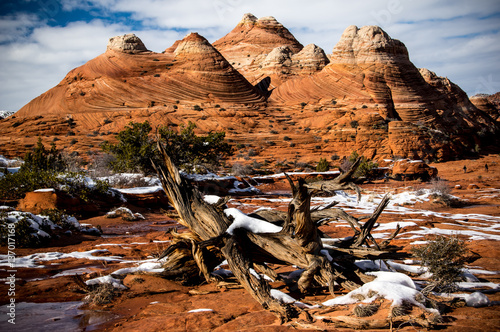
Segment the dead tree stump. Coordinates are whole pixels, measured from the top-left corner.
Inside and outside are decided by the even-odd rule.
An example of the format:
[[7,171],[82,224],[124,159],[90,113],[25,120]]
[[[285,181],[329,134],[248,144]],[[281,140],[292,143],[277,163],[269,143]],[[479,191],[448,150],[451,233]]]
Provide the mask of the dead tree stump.
[[[375,211],[365,223],[341,210],[330,206],[320,210],[310,208],[311,196],[320,192],[332,193],[338,190],[354,190],[360,199],[361,192],[355,181],[353,175],[359,164],[359,159],[350,170],[331,181],[320,181],[310,185],[299,179],[296,184],[287,176],[293,195],[287,213],[276,211],[254,214],[253,217],[281,227],[280,232],[256,233],[242,227],[227,231],[233,221],[223,212],[227,200],[221,199],[216,205],[205,202],[201,194],[187,179],[183,178],[161,144],[157,144],[163,158],[162,163],[154,165],[166,193],[179,216],[179,223],[188,228],[187,232],[173,233],[174,239],[171,245],[160,257],[166,259],[163,265],[165,277],[188,282],[203,279],[209,282],[215,280],[211,273],[225,258],[233,274],[248,292],[265,308],[277,314],[283,322],[297,315],[297,309],[272,297],[267,281],[251,272],[254,268],[277,276],[265,263],[271,263],[297,266],[304,270],[297,283],[298,289],[305,294],[315,285],[327,287],[333,295],[335,281],[347,290],[353,290],[373,278],[362,273],[354,263],[355,259],[391,257],[392,252],[380,250],[389,244],[385,241],[383,246],[376,243],[370,233],[389,200],[386,196]],[[325,248],[322,243],[321,232],[318,228],[327,220],[343,219],[350,223],[355,235],[338,248]]]

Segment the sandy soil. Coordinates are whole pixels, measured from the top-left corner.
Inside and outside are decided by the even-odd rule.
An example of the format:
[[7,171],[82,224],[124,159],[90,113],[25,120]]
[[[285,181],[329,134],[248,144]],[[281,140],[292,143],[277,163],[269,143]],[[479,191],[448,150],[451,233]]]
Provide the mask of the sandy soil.
[[[350,330],[336,327],[327,319],[311,319],[305,314],[290,322],[281,324],[272,313],[265,310],[238,284],[187,286],[152,275],[138,274],[126,276],[122,283],[128,287],[112,303],[96,307],[84,306],[79,309],[60,309],[58,316],[42,308],[23,311],[21,302],[36,303],[82,301],[85,295],[76,285],[71,275],[56,276],[64,271],[79,273],[85,280],[107,274],[122,267],[135,266],[135,262],[155,257],[167,247],[171,236],[165,232],[174,227],[179,227],[172,215],[135,207],[135,212],[142,212],[147,220],[131,222],[99,216],[79,221],[102,226],[104,237],[93,236],[62,238],[56,246],[39,249],[16,249],[17,257],[43,252],[71,253],[100,249],[94,256],[117,257],[121,260],[112,261],[68,258],[43,262],[43,268],[17,268],[15,301],[18,306],[16,326],[6,323],[5,309],[9,301],[7,284],[0,284],[0,301],[2,305],[0,328],[5,331],[44,330],[55,328],[63,330],[143,331],[291,331],[317,329],[327,331]],[[439,176],[453,187],[452,194],[468,202],[465,206],[453,208],[431,201],[404,206],[414,212],[403,215],[405,220],[412,219],[416,224],[405,229],[392,243],[408,251],[413,240],[404,233],[424,228],[433,229],[463,230],[465,226],[498,237],[494,223],[462,218],[455,219],[442,216],[481,214],[500,217],[500,156],[488,155],[476,160],[456,161],[431,165],[438,168]],[[448,308],[438,329],[449,331],[492,331],[500,329],[500,294],[494,291],[483,289],[492,303],[490,307],[474,308],[449,303]],[[500,252],[497,240],[475,238],[461,235],[475,255],[469,266],[484,271],[476,275],[480,280],[500,284]],[[431,187],[430,183],[415,182],[379,181],[362,186],[366,194],[390,192],[394,193]],[[306,303],[318,304],[333,297],[324,290],[304,297],[289,291],[283,282],[272,282],[272,287],[283,291]],[[286,203],[257,202],[250,198],[240,198],[229,203],[237,208],[244,202],[249,212],[256,207],[250,204],[286,209]],[[352,306],[339,306],[327,313],[324,308],[312,313],[318,316],[352,316]],[[321,229],[333,238],[351,235],[348,228],[330,224]],[[259,187],[265,192],[281,192],[287,190],[286,182]],[[384,213],[380,219],[381,224],[402,220],[401,215]],[[403,331],[425,330],[408,324],[393,327]],[[1,278],[9,277],[5,267],[0,267]],[[291,268],[274,266],[281,272]],[[209,311],[189,312],[196,309],[212,309]],[[424,210],[440,213],[423,215]],[[1,247],[1,255],[8,249]],[[379,315],[387,315],[388,309]],[[463,165],[468,169],[464,174]],[[381,305],[389,308],[386,302]]]

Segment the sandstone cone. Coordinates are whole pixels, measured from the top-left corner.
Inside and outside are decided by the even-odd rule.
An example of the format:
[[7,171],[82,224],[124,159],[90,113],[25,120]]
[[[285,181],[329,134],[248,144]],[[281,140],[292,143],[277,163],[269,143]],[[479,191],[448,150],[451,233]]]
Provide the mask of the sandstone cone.
[[478,109],[458,86],[426,69],[418,69],[411,63],[406,46],[378,27],[348,27],[333,50],[329,60],[322,49],[313,44],[303,47],[287,29],[273,17],[258,18],[247,13],[234,29],[212,45],[198,33],[191,33],[160,53],[149,52],[139,38],[131,34],[111,38],[105,53],[70,71],[58,85],[31,101],[14,115],[0,121],[2,155],[16,156],[34,146],[38,137],[42,137],[46,144],[59,140],[57,146],[76,153],[89,153],[90,159],[104,140],[113,140],[116,134],[132,121],[137,122],[149,121],[153,126],[162,125],[178,126],[194,120],[200,132],[224,131],[233,144],[248,147],[229,162],[235,163],[246,151],[259,162],[281,159],[316,163],[321,158],[349,156],[353,150],[369,158],[382,158],[394,156],[428,160],[445,160],[475,155],[484,145],[496,143],[499,130],[498,99],[474,99]]

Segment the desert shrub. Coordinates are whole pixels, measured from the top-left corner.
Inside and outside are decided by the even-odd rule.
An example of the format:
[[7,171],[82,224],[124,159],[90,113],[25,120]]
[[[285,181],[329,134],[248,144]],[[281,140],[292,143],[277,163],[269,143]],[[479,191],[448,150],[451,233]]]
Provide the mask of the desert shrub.
[[298,168],[305,169],[312,168],[311,165],[307,164],[309,163],[302,162],[298,162],[294,165]]
[[220,161],[232,153],[231,146],[225,140],[225,132],[211,132],[204,136],[199,136],[194,133],[196,125],[190,121],[187,126],[182,126],[180,132],[178,133],[167,127],[163,127],[159,128],[159,133],[161,141],[170,157],[176,165],[187,171],[193,168],[193,166],[201,164],[209,168],[214,168],[220,165]]
[[444,180],[438,177],[431,180],[431,187],[430,189],[432,193],[441,196],[446,197],[450,196],[451,192],[451,188],[448,183]]
[[437,236],[424,245],[412,248],[412,253],[421,260],[422,265],[428,268],[428,272],[432,274],[429,285],[421,292],[428,293],[435,290],[441,292],[452,292],[457,290],[457,281],[460,281],[461,272],[465,265],[467,255],[469,251],[464,241],[455,236],[449,237],[441,236]]
[[285,141],[290,141],[293,140],[289,137],[288,136],[284,136],[283,139]]
[[[368,178],[373,176],[373,170],[379,165],[368,158],[361,156],[361,160],[357,170],[354,174],[354,176],[359,177],[368,177]],[[342,172],[347,172],[351,167],[355,161],[359,158],[359,154],[354,150],[348,158],[344,157],[340,164],[340,168]]]
[[86,286],[84,290],[87,294],[84,299],[84,301],[92,305],[101,305],[111,303],[113,299],[121,294],[120,290],[116,289],[111,283],[101,283],[93,285]]
[[119,173],[112,176],[107,179],[110,185],[115,188],[126,188],[143,187],[152,186],[152,179],[148,177],[144,177],[142,174],[137,174],[131,175]]
[[354,120],[350,122],[350,126],[353,128],[357,128],[359,125],[358,121]]
[[[27,212],[22,212],[2,209],[0,213],[0,245],[6,245],[14,239],[16,247],[39,247],[48,243],[54,233],[54,229],[58,228],[64,230],[76,230],[79,223],[75,218],[68,215],[63,211],[55,209],[46,210],[37,215]],[[11,239],[9,242],[9,236]]]
[[58,209],[47,209],[40,212],[41,217],[42,216],[46,216],[50,221],[64,229],[75,230],[77,229],[74,223],[70,221],[71,218],[75,218],[66,213],[66,211]]
[[18,199],[23,197],[25,193],[42,188],[52,188],[58,185],[57,173],[44,170],[42,171],[25,170],[15,173],[8,173],[0,177],[0,199]]
[[62,171],[65,169],[66,165],[60,152],[56,149],[56,145],[52,143],[50,150],[46,149],[39,137],[37,144],[33,150],[33,151],[27,153],[24,158],[24,163],[21,167],[20,171],[28,170],[39,171]]
[[329,165],[328,161],[324,158],[320,158],[320,160],[317,165],[316,167],[316,171],[319,172],[325,172],[329,170]]
[[113,172],[111,164],[116,158],[110,154],[104,153],[100,153],[102,154],[95,155],[92,159],[89,164],[88,171],[89,174],[92,178],[107,177],[111,176],[114,172]]
[[252,166],[248,165],[243,165],[238,163],[234,163],[236,164],[233,164],[231,171],[232,174],[238,176],[249,175],[253,173],[253,169]]
[[256,156],[257,156],[258,153],[253,149],[249,149],[248,154],[249,157]]
[[92,200],[104,197],[108,194],[110,187],[109,182],[106,180],[94,179],[93,184],[89,184],[86,175],[82,172],[69,172],[62,175],[58,176],[59,182],[55,187],[59,189],[64,191],[73,197],[77,197],[83,201],[88,202]]
[[434,200],[434,202],[442,204],[449,207],[462,207],[470,203],[467,202],[451,195],[451,186],[444,180],[439,178],[435,178],[431,180],[431,185],[430,189],[431,193],[431,196]]
[[[8,231],[14,227],[14,235],[10,235],[10,237],[15,239],[15,243],[16,247],[39,247],[47,242],[48,238],[47,237],[39,236],[31,225],[29,216],[30,214],[26,213],[15,221],[10,217],[8,212],[2,211],[0,214],[0,245],[7,245],[8,243],[9,234],[13,234]],[[47,225],[41,225],[40,229],[47,229]]]
[[24,162],[17,173],[7,173],[0,177],[0,199],[17,199],[21,198],[28,192],[44,188],[55,188],[66,192],[71,195],[87,200],[96,195],[105,195],[109,189],[107,182],[96,180],[93,186],[88,185],[84,172],[68,172],[67,167],[67,163],[62,155],[53,144],[50,150],[46,149],[39,139],[37,146],[30,152],[25,155]]
[[131,172],[143,171],[152,172],[151,159],[155,157],[155,145],[152,139],[148,135],[152,129],[148,121],[138,123],[130,122],[116,137],[119,143],[113,144],[106,142],[102,145],[102,150],[112,155],[117,159],[110,161],[111,168],[116,172],[133,171]]
[[[187,126],[182,126],[179,132],[175,131],[171,128],[165,126],[158,128],[158,133],[160,140],[174,164],[186,171],[191,172],[195,165],[201,164],[209,168],[213,168],[219,165],[221,159],[232,153],[230,145],[224,141],[225,137],[225,132],[211,132],[204,136],[199,136],[194,133],[196,125],[190,121]],[[118,172],[129,171],[135,172],[139,171],[148,174],[156,174],[151,161],[158,161],[160,158],[155,141],[149,135],[152,128],[147,120],[143,123],[136,123],[132,122],[122,131],[117,134],[118,143],[114,144],[107,143],[103,145],[103,150],[108,153],[114,156],[116,160],[110,162],[113,170]]]
[[254,160],[252,163],[252,168],[254,169],[258,169],[262,167],[262,164]]
[[61,155],[53,143],[50,150],[46,149],[39,137],[38,143],[32,151],[27,153],[24,158],[24,163],[16,173],[8,173],[0,177],[0,199],[15,199],[22,198],[25,193],[31,191],[42,188],[55,188],[60,181],[56,175],[63,171],[66,165]]

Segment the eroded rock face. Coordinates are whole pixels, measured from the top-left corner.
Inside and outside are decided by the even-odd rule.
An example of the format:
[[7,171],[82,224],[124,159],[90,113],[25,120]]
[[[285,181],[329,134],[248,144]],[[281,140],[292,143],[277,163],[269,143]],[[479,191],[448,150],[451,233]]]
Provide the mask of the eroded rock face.
[[383,30],[377,26],[364,26],[360,28],[353,25],[347,28],[342,35],[340,40],[333,49],[330,59],[333,63],[359,64],[370,63],[393,63],[399,61],[409,61],[408,52],[404,44],[400,41],[392,38]]
[[271,88],[278,86],[281,82],[287,79],[286,75],[292,73],[288,69],[282,70],[286,72],[281,74],[282,68],[291,66],[292,63],[289,58],[294,54],[299,52],[303,47],[287,29],[272,16],[265,17],[257,19],[253,14],[245,14],[242,19],[232,31],[218,40],[213,44],[230,63],[235,68],[244,75],[250,83],[255,84],[267,76],[271,76]]
[[420,179],[424,181],[427,181],[437,176],[438,172],[436,168],[429,166],[421,160],[413,160],[405,159],[403,160],[399,160],[395,162],[392,168],[391,175],[394,178],[400,180],[406,179],[407,180],[413,180]]
[[292,58],[294,63],[294,66],[299,68],[301,70],[296,70],[304,74],[308,72],[310,74],[317,72],[324,68],[330,61],[325,53],[323,49],[314,44],[309,44],[303,48],[300,52],[294,54]]
[[111,50],[126,53],[138,53],[142,52],[147,51],[147,49],[139,37],[134,34],[126,34],[124,35],[118,36],[110,38],[107,47],[107,51]]
[[95,212],[98,208],[91,204],[85,204],[80,199],[72,197],[65,193],[54,189],[49,189],[45,190],[42,190],[26,193],[25,197],[19,201],[17,208],[18,210],[38,214],[45,210],[56,209],[64,210],[70,212],[75,212],[81,210],[84,205],[86,212]]
[[498,113],[482,99],[476,99],[477,108],[460,88],[447,79],[425,69],[418,69],[411,63],[406,46],[376,26],[348,27],[335,47],[329,60],[324,51],[313,43],[303,47],[287,29],[273,17],[258,18],[247,13],[232,31],[212,44],[197,33],[191,33],[160,53],[148,52],[138,37],[132,34],[111,38],[107,52],[74,69],[56,86],[33,100],[12,116],[0,121],[0,154],[15,156],[34,147],[38,136],[44,137],[49,145],[55,137],[58,147],[85,154],[97,150],[102,141],[111,139],[131,121],[140,122],[148,120],[154,126],[167,124],[180,127],[190,121],[196,122],[199,132],[222,131],[236,144],[248,145],[259,162],[280,159],[314,161],[334,155],[348,157],[353,150],[372,159],[396,156],[428,160],[448,160],[474,153],[482,146],[498,140]]
[[478,95],[470,98],[470,100],[477,108],[481,110],[487,114],[493,119],[498,122],[500,122],[500,109],[499,104],[494,101],[495,100],[490,100],[490,96],[484,95]]

